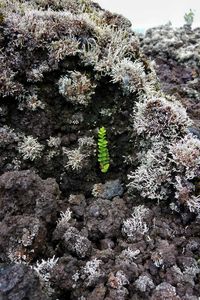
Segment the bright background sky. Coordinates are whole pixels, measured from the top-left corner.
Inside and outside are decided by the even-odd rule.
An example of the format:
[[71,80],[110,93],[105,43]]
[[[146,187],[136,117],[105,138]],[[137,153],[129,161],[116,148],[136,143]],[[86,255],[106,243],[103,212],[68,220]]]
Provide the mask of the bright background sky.
[[133,28],[138,29],[145,29],[156,26],[164,24],[171,21],[173,26],[176,27],[182,26],[184,23],[184,14],[190,10],[190,8],[195,12],[193,27],[200,27],[200,0],[144,0],[93,0],[100,4],[102,8],[115,12],[122,14],[128,18],[133,23]]

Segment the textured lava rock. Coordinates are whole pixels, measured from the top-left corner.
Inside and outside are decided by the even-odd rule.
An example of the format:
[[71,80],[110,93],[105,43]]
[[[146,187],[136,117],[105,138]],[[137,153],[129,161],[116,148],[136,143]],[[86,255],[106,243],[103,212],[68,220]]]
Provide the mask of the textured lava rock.
[[44,253],[45,247],[45,241],[47,233],[47,230],[43,222],[39,219],[33,216],[24,216],[18,215],[20,216],[6,216],[2,222],[0,222],[0,252],[1,257],[8,255],[9,260],[19,262],[29,262],[35,257]]
[[[191,124],[184,108],[170,96],[165,96],[160,89],[153,66],[140,51],[138,38],[131,29],[131,23],[122,16],[108,12],[88,0],[74,0],[62,1],[52,0],[12,1],[2,0],[0,7],[0,118],[0,185],[1,259],[4,263],[15,262],[19,265],[3,265],[2,273],[3,299],[29,299],[43,299],[43,293],[39,286],[54,299],[98,299],[117,300],[163,298],[192,299],[200,296],[198,259],[200,255],[199,239],[200,223],[195,214],[199,209],[198,191],[195,187],[198,170],[198,140],[188,134],[191,130]],[[98,129],[102,126],[106,127],[110,160],[109,173],[102,174],[99,167],[97,145]],[[175,72],[181,79],[176,85],[196,78],[192,63],[186,72],[181,66]],[[184,43],[170,41],[173,54],[175,45],[178,55]],[[144,217],[135,213],[137,206],[140,212],[150,212]],[[166,76],[170,68],[165,66]],[[129,181],[128,194],[125,188]],[[23,265],[29,263],[33,269]],[[199,82],[191,83],[193,87]]]
[[28,267],[24,265],[16,264],[17,265],[1,266],[0,271],[0,297],[2,300],[6,300],[10,299],[15,300],[31,299],[36,300],[46,300],[51,299],[45,295],[42,291],[39,280],[36,274]]
[[199,117],[200,113],[200,106],[199,102],[200,94],[200,76],[199,69],[200,63],[199,56],[200,42],[199,44],[200,33],[200,29],[196,28],[193,30],[186,26],[175,29],[170,25],[164,25],[154,28],[148,29],[144,37],[141,37],[141,45],[144,52],[149,58],[155,60],[155,67],[162,89],[168,94],[176,96],[183,104],[187,109],[188,113],[194,122],[194,125],[199,131],[200,127]]
[[105,238],[115,237],[119,234],[121,225],[124,218],[127,210],[124,202],[122,198],[116,197],[113,201],[102,199],[93,200],[87,208],[86,212],[85,225],[88,230],[89,234],[97,238],[102,237],[100,238]]
[[42,180],[39,176],[34,173],[30,171],[16,171],[4,173],[0,178],[0,221],[6,216],[19,215],[34,215],[46,221],[44,222],[51,222],[56,219],[57,202],[59,195],[59,189],[57,184],[54,179]]

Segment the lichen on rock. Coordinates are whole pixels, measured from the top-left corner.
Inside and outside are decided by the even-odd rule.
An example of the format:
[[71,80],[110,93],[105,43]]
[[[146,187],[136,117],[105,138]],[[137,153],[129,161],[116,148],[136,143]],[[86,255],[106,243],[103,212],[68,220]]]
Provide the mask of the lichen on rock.
[[[166,95],[160,87],[153,64],[142,53],[137,35],[132,31],[130,22],[122,16],[102,9],[99,5],[88,0],[2,0],[0,6],[0,67],[0,223],[0,258],[5,266],[0,275],[3,284],[0,288],[0,297],[12,297],[11,279],[16,280],[13,292],[27,291],[23,297],[34,299],[101,299],[110,300],[173,298],[186,300],[188,296],[199,298],[199,269],[197,261],[200,254],[199,223],[200,201],[196,185],[199,175],[199,156],[200,148],[198,136],[191,132],[191,121],[181,103],[173,95]],[[109,170],[105,173],[100,172],[98,164],[98,132],[104,125],[106,129],[109,148]],[[25,278],[34,284],[40,283],[34,292]],[[22,284],[16,274],[17,270],[21,273]]]

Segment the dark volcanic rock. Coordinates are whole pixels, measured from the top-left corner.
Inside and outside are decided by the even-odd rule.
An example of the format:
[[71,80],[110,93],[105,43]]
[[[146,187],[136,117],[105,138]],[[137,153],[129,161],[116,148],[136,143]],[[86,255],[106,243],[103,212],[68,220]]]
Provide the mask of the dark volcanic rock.
[[7,254],[10,260],[17,261],[24,261],[28,262],[38,255],[44,253],[46,243],[45,242],[47,231],[44,223],[39,219],[33,216],[22,216],[6,216],[2,222],[0,222],[0,257]]
[[155,69],[160,80],[160,84],[164,92],[174,96],[181,101],[186,108],[188,113],[194,122],[194,125],[199,131],[200,127],[200,104],[199,100],[200,96],[200,72],[199,74],[200,60],[199,52],[200,46],[200,28],[196,28],[193,30],[185,26],[180,28],[175,29],[169,24],[147,30],[145,36],[141,38],[141,46],[145,54],[151,59],[155,60]]
[[95,237],[96,239],[103,238],[108,238],[112,237],[113,238],[118,236],[120,232],[122,221],[126,215],[127,209],[124,202],[122,198],[116,197],[112,201],[103,199],[96,199],[92,200],[86,211],[85,224],[86,228],[88,229],[89,235]]
[[50,179],[42,180],[39,176],[34,173],[30,171],[16,171],[4,173],[0,178],[0,221],[6,216],[21,215],[34,215],[39,218],[41,218],[46,222],[51,222],[56,219],[57,203],[59,196],[59,189],[57,184],[54,179]]
[[46,300],[51,299],[44,294],[41,288],[39,280],[34,271],[28,267],[24,265],[17,264],[15,265],[11,265],[7,266],[1,265],[0,270],[0,300],[23,300],[25,299],[30,300]]

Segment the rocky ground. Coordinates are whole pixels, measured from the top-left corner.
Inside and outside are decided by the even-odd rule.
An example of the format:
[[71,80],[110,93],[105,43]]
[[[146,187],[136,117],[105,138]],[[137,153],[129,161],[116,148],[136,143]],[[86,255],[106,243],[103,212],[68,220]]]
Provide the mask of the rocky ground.
[[[192,66],[194,59],[189,60],[187,67],[174,57],[174,48],[164,57],[165,44],[162,51],[154,49],[158,43],[154,43],[153,33],[161,29],[152,29],[140,43],[132,31],[130,22],[123,17],[101,9],[97,4],[86,1],[58,1],[54,0],[12,1],[3,0],[0,9],[0,53],[1,61],[0,90],[0,300],[59,300],[138,300],[142,299],[159,300],[198,300],[200,296],[200,238],[199,163],[200,143],[196,135],[191,135],[191,129],[198,130],[198,115],[194,115],[192,107],[197,100],[198,86],[194,81],[199,80],[198,67]],[[98,129],[102,126],[106,127],[110,162],[108,173],[102,173],[98,161]],[[171,96],[165,96],[159,85],[169,94],[174,95],[185,104],[191,103],[187,111],[195,121],[195,126],[191,124],[183,106]],[[145,55],[151,56],[157,63],[156,69],[160,80],[159,84],[153,67]],[[170,72],[181,75],[172,82]],[[189,74],[184,84],[184,72]],[[190,83],[193,95],[188,94]],[[187,34],[199,34],[197,30]]]

